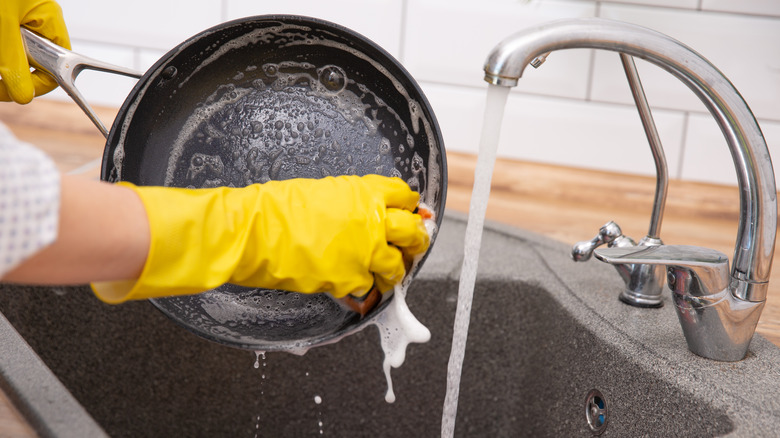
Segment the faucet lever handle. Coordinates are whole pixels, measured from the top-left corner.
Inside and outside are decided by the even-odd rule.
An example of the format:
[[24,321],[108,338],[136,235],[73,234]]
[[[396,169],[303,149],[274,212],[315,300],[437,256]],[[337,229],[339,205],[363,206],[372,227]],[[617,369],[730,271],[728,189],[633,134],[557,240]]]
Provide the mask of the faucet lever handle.
[[[727,256],[720,251],[696,246],[682,245],[660,245],[658,246],[642,246],[631,248],[605,248],[595,250],[596,258],[609,264],[631,264],[664,265],[668,268],[669,284],[675,291],[688,293],[698,296],[721,292],[729,286],[729,261]],[[695,282],[690,284],[691,274],[694,274]],[[679,282],[686,278],[687,286]]]
[[610,221],[601,227],[598,234],[592,239],[579,242],[573,246],[571,254],[572,259],[577,262],[589,260],[595,249],[602,245],[607,244],[611,247],[631,247],[637,245],[632,239],[623,235],[622,231],[618,224],[613,221]]

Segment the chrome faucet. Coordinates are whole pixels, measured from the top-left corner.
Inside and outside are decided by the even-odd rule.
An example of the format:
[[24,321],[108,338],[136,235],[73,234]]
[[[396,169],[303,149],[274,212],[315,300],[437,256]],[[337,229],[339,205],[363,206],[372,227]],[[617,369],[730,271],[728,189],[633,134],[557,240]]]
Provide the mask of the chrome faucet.
[[609,20],[593,18],[554,22],[520,32],[504,40],[489,54],[485,67],[485,80],[491,84],[510,87],[515,86],[528,63],[542,63],[548,53],[558,50],[576,48],[602,49],[641,58],[662,68],[683,82],[700,98],[718,124],[725,137],[735,164],[740,192],[740,220],[731,270],[726,256],[720,252],[704,248],[676,245],[630,246],[594,249],[598,259],[614,265],[659,265],[667,267],[667,279],[689,349],[700,356],[723,361],[737,361],[745,357],[765,302],[774,248],[777,223],[777,205],[774,173],[765,140],[751,111],[739,93],[724,75],[698,53],[670,37],[639,26]]

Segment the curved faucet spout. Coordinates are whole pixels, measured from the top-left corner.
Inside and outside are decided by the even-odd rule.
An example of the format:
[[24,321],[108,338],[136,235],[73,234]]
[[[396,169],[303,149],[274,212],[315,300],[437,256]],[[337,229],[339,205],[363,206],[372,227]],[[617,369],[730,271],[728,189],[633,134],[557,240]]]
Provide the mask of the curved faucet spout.
[[738,283],[734,293],[740,300],[763,301],[766,295],[775,241],[777,218],[777,205],[774,173],[765,140],[751,111],[739,93],[723,74],[699,54],[681,43],[663,34],[636,25],[597,18],[557,21],[514,34],[498,44],[489,55],[485,65],[485,80],[493,85],[515,86],[527,65],[539,56],[561,49],[584,48],[610,50],[641,58],[664,69],[685,83],[702,101],[716,120],[728,143],[736,168],[740,193],[740,221],[730,276]]
[[485,80],[491,84],[510,87],[515,86],[529,62],[534,66],[549,53],[557,50],[577,48],[603,49],[641,58],[664,69],[687,85],[701,100],[715,119],[725,137],[735,165],[740,192],[740,220],[730,275],[727,263],[718,263],[716,267],[719,283],[715,286],[702,278],[702,269],[690,269],[687,265],[698,263],[698,259],[688,260],[684,258],[701,251],[686,249],[677,257],[637,257],[639,253],[668,254],[680,251],[682,247],[654,247],[611,248],[595,250],[598,258],[611,264],[666,265],[679,317],[691,352],[717,360],[739,360],[745,356],[765,301],[774,250],[777,222],[777,196],[774,173],[767,145],[753,114],[737,90],[720,71],[695,51],[666,35],[632,24],[594,18],[554,22],[520,32],[504,40],[490,53],[485,66]]

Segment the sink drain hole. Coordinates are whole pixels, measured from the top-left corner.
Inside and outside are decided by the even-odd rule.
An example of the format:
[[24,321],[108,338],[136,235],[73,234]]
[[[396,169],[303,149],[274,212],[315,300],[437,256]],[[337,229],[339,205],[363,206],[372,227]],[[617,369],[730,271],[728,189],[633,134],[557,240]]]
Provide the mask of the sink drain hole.
[[608,408],[606,400],[602,393],[596,389],[589,391],[586,397],[585,410],[586,418],[589,428],[593,435],[601,435],[605,430],[607,426],[608,416]]

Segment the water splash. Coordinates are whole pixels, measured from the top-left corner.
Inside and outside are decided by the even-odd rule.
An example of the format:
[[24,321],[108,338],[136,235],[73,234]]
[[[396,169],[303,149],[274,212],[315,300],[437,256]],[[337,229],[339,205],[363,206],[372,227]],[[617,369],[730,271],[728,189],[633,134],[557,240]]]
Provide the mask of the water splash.
[[266,357],[266,353],[263,351],[255,351],[256,359],[255,363],[254,364],[254,368],[257,369],[260,367],[260,361],[262,357],[262,359],[264,368],[266,365],[266,361],[265,363]]
[[322,412],[320,408],[319,407],[322,403],[322,399],[320,395],[315,395],[314,400],[315,403],[318,407],[317,416],[318,434],[320,435],[324,435],[324,425]]
[[[254,369],[259,369],[261,366],[261,358],[262,360],[262,367],[266,367],[266,353],[263,351],[255,351],[256,360],[253,365]],[[261,421],[261,415],[257,414],[255,422],[255,433],[254,438],[258,438],[260,429]],[[261,378],[260,387],[261,388],[260,395],[263,396],[264,394],[264,389],[263,385],[266,377],[264,373],[263,373]]]
[[396,400],[391,377],[391,368],[399,368],[405,360],[406,350],[410,343],[424,343],[430,340],[431,334],[429,330],[413,316],[406,302],[406,294],[410,282],[406,282],[395,286],[393,301],[385,311],[377,320],[376,324],[380,334],[381,345],[385,355],[383,362],[383,368],[386,378],[388,387],[385,399],[388,403],[392,403]]
[[[408,288],[412,280],[411,276],[407,276],[401,283],[395,286],[393,300],[385,311],[374,321],[380,333],[380,340],[384,355],[383,368],[386,378],[388,387],[385,398],[386,402],[392,403],[396,400],[391,377],[391,368],[399,368],[405,360],[406,350],[410,343],[424,343],[430,340],[431,332],[413,315],[406,302],[406,296]],[[435,217],[425,221],[425,225],[429,235],[434,236],[437,231]],[[413,262],[413,272],[421,257]],[[421,203],[421,207],[428,209],[425,205]]]

